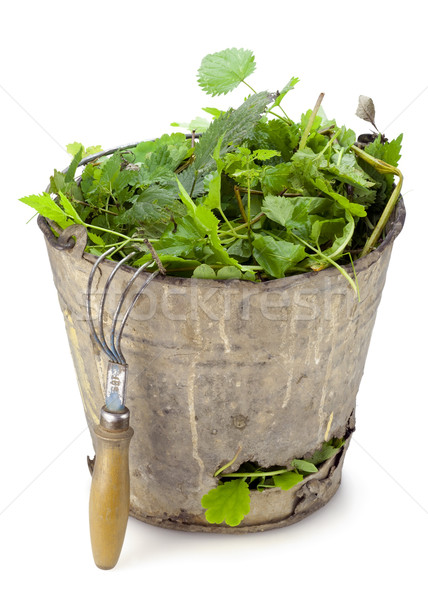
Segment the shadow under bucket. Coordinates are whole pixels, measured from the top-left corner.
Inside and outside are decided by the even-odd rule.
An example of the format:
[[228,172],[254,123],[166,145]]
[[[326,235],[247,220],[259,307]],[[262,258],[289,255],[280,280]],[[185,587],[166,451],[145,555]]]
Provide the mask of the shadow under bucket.
[[[326,504],[339,487],[344,457],[355,425],[355,404],[394,240],[401,231],[406,213],[401,199],[388,225],[385,238],[376,250],[354,263],[361,295],[360,303],[345,278],[334,268],[261,283],[236,280],[217,281],[158,276],[150,284],[131,312],[122,340],[122,350],[129,366],[126,402],[135,434],[130,446],[131,514],[147,523],[180,530],[231,533],[261,531],[294,523]],[[92,436],[104,401],[107,361],[91,337],[85,305],[88,276],[97,257],[85,253],[86,233],[84,226],[71,226],[56,239],[43,218],[38,219],[45,236],[54,279],[64,317],[87,420]],[[252,461],[265,468],[277,465],[290,466],[293,459],[309,457],[321,447],[330,421],[329,437],[346,438],[346,444],[315,473],[287,491],[272,489],[251,491],[251,511],[237,527],[208,524],[201,503],[201,497],[218,484],[213,474],[242,450],[229,471],[237,470],[243,462]],[[116,275],[105,305],[106,327],[111,323],[116,303],[136,269],[123,265]],[[116,263],[105,260],[98,269],[93,283],[94,307],[98,304],[105,283]],[[149,275],[143,272],[135,282],[136,290]]]

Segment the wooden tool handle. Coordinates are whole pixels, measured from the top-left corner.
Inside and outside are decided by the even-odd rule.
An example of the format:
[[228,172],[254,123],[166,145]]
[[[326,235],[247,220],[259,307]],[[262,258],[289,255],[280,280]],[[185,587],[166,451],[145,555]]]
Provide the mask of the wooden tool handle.
[[100,425],[95,428],[96,442],[96,459],[93,473],[89,508],[91,541],[94,560],[97,566],[102,569],[112,569],[116,564],[120,555],[126,530],[129,512],[130,498],[129,453],[129,444],[134,432],[129,426],[125,430],[113,431]]

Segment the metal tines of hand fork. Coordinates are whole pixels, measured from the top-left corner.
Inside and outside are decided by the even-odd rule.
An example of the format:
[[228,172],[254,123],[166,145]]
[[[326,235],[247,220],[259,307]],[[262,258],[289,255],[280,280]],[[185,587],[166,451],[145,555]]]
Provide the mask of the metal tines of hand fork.
[[107,294],[113,279],[121,266],[133,257],[136,253],[132,252],[116,264],[107,280],[101,298],[98,313],[98,325],[99,335],[97,334],[92,315],[91,297],[93,280],[96,271],[101,262],[115,251],[115,248],[110,248],[97,259],[93,266],[88,279],[87,294],[87,313],[89,326],[94,339],[107,356],[111,362],[123,365],[126,365],[126,361],[121,350],[121,339],[126,322],[130,314],[138,299],[150,283],[158,274],[159,269],[149,275],[135,295],[123,317],[117,335],[116,332],[120,313],[125,300],[133,284],[141,272],[154,265],[155,261],[149,261],[139,267],[130,279],[121,296],[114,314],[110,336],[110,347],[106,341],[104,331],[104,311]]
[[99,425],[93,427],[96,440],[96,458],[93,472],[89,507],[91,540],[93,554],[96,565],[102,569],[110,569],[115,566],[119,558],[126,530],[130,503],[129,446],[133,433],[130,423],[130,411],[125,405],[127,366],[121,347],[121,338],[129,315],[138,299],[159,271],[152,272],[136,292],[118,327],[119,316],[125,300],[133,284],[141,272],[154,265],[154,261],[149,261],[136,270],[121,295],[114,313],[109,344],[105,340],[104,325],[104,312],[107,294],[113,279],[121,266],[136,254],[131,253],[119,262],[113,269],[107,280],[102,293],[98,313],[98,335],[93,321],[91,301],[92,285],[95,273],[102,260],[115,251],[111,248],[97,259],[90,273],[87,290],[87,309],[88,321],[93,338],[109,358],[105,399],[105,405],[101,408]]

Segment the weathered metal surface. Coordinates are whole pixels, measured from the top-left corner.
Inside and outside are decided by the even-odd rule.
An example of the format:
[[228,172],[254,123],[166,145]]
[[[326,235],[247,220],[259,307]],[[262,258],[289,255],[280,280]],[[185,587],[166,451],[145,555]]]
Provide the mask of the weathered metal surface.
[[[245,461],[257,461],[262,467],[289,465],[294,458],[309,457],[322,443],[332,413],[330,436],[342,437],[353,428],[355,403],[393,244],[404,223],[405,209],[400,201],[384,242],[366,257],[355,262],[361,296],[360,304],[344,277],[334,268],[263,283],[185,279],[159,276],[152,282],[132,311],[122,339],[122,349],[128,363],[127,402],[135,435],[130,448],[131,513],[143,520],[166,527],[225,531],[226,527],[206,524],[200,500],[217,483],[212,474],[242,449],[234,468]],[[103,405],[107,361],[91,338],[85,311],[85,289],[95,257],[85,253],[86,232],[82,226],[72,226],[77,241],[72,249],[58,249],[46,242],[89,426],[92,433]],[[291,523],[326,503],[339,486],[344,450],[337,467],[311,479],[287,492],[276,490],[252,493],[252,511],[233,532],[265,529]],[[135,269],[123,266],[116,275],[105,309],[108,327],[119,298]],[[115,264],[107,260],[100,266],[94,280],[94,307]],[[148,275],[142,273],[135,283],[137,289]]]

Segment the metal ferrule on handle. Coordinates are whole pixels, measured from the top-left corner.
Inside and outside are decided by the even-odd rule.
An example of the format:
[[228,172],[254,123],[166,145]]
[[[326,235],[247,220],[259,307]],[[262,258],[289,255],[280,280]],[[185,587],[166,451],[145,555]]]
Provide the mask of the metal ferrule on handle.
[[102,569],[111,569],[116,565],[120,555],[125,535],[128,520],[130,500],[129,452],[129,445],[134,432],[129,425],[129,411],[125,406],[120,413],[109,411],[105,405],[101,410],[100,423],[95,429],[96,443],[96,459],[92,479],[89,508],[91,542],[94,560],[97,566]]

